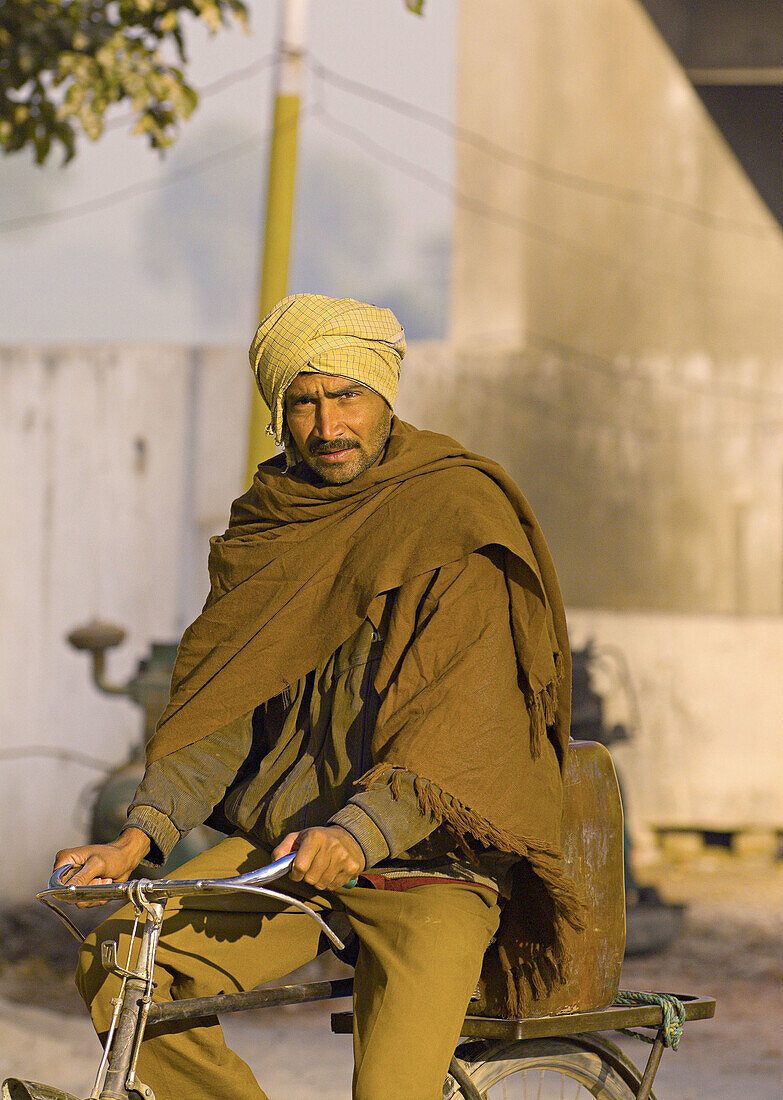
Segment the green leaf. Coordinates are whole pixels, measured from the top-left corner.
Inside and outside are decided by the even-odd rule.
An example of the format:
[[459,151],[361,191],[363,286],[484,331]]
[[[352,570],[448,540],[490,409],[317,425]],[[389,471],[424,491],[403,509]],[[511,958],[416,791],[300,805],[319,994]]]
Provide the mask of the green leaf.
[[67,161],[75,154],[79,133],[96,140],[103,132],[105,112],[113,105],[125,103],[132,108],[136,121],[133,132],[143,132],[151,146],[161,148],[173,142],[178,124],[192,113],[199,99],[183,73],[169,62],[173,52],[185,65],[185,21],[199,21],[214,33],[232,20],[247,27],[247,4],[239,0],[0,0],[0,150],[7,153],[30,148],[39,164],[44,162],[58,145]]

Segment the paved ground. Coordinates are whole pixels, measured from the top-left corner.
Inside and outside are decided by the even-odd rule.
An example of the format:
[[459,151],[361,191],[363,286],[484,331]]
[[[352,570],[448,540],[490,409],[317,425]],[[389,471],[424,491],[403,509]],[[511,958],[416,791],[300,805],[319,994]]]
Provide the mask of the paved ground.
[[[709,993],[719,998],[716,1020],[689,1025],[678,1053],[665,1053],[656,1090],[659,1100],[782,1100],[783,1088],[783,866],[752,866],[722,854],[650,872],[668,899],[687,902],[688,915],[682,937],[663,955],[626,961],[623,987]],[[80,1096],[88,1094],[98,1046],[62,973],[70,963],[55,948],[55,936],[42,937],[42,952],[32,962],[28,954],[4,965],[0,974],[0,1071],[59,1084]],[[234,1046],[253,1067],[272,1100],[347,1100],[350,1094],[350,1039],[329,1035],[329,1007],[322,1005],[229,1017],[225,1027]],[[621,1042],[634,1061],[644,1060],[648,1048],[630,1039]],[[6,928],[6,942],[13,942],[13,929]]]
[[[690,1024],[677,1053],[666,1052],[655,1084],[659,1100],[781,1100],[783,1093],[783,866],[771,870],[739,863],[729,855],[714,854],[681,866],[660,871],[657,876],[668,899],[686,901],[689,907],[683,936],[665,953],[645,959],[626,960],[623,977],[623,987],[704,993],[714,996],[718,1002],[715,1020]],[[627,1052],[634,1050],[623,1040]]]

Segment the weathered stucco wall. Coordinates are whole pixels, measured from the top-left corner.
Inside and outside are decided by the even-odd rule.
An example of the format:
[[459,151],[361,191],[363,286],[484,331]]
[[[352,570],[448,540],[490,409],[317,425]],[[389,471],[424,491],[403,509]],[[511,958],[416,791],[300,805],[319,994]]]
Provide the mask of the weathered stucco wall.
[[592,640],[603,658],[593,665],[593,684],[606,700],[607,724],[624,724],[631,733],[629,741],[612,749],[626,792],[627,813],[632,830],[638,834],[655,827],[727,831],[783,829],[783,749],[779,732],[783,703],[783,622],[778,617],[701,615],[629,614],[572,609],[568,614],[572,645],[580,647]]
[[[89,682],[87,658],[66,645],[65,634],[94,616],[125,626],[129,639],[109,657],[109,677],[124,682],[153,640],[176,641],[206,596],[207,537],[224,528],[230,501],[240,491],[246,447],[247,366],[241,351],[200,351],[179,347],[124,347],[0,348],[0,522],[5,550],[0,580],[0,750],[48,746],[119,764],[140,735],[140,712],[128,702],[99,695]],[[0,835],[4,836],[0,886],[3,898],[26,897],[43,882],[57,848],[83,840],[89,787],[101,774],[74,762],[37,756],[0,760]]]
[[561,352],[539,348],[480,349],[441,344],[414,346],[406,359],[399,409],[404,417],[456,437],[475,450],[491,455],[505,465],[529,497],[552,546],[566,599],[572,606],[681,612],[768,613],[781,611],[783,562],[783,424],[774,423],[776,402],[771,399],[766,409],[705,383],[686,388],[659,374],[659,385],[648,385],[633,370],[619,376]]
[[503,459],[531,494],[556,547],[567,595],[578,606],[708,611],[779,612],[783,607],[783,237],[648,17],[636,0],[490,0],[478,5],[467,0],[460,8],[458,178],[452,341],[455,348],[448,392],[433,379],[436,416],[444,396],[454,414],[441,417]]
[[[123,681],[154,640],[175,641],[205,597],[207,538],[224,528],[230,500],[240,491],[244,466],[247,372],[243,350],[108,347],[0,348],[0,522],[7,554],[0,576],[0,752],[46,746],[120,763],[140,734],[140,713],[128,703],[99,695],[89,682],[87,659],[69,648],[63,638],[72,627],[96,615],[127,627],[130,639],[108,659],[111,679]],[[783,772],[778,724],[783,621],[773,617],[614,614],[580,610],[570,613],[576,642],[590,636],[624,650],[640,698],[641,731],[621,757],[635,830],[665,823],[728,829],[755,823],[783,828],[779,775]],[[0,760],[0,834],[4,839],[0,886],[4,903],[28,897],[46,879],[55,849],[83,839],[89,790],[99,773],[70,762],[38,756]],[[539,510],[546,501],[545,484],[531,486],[527,477],[547,456],[531,454],[527,468],[511,463],[529,424],[508,409],[503,448],[495,447],[485,428],[492,405],[486,387],[458,380],[454,352],[435,344],[411,348],[399,408],[404,418],[458,435],[467,443],[509,464]],[[613,720],[624,721],[625,698],[615,685],[611,701]],[[558,499],[569,500],[569,484],[564,482]]]

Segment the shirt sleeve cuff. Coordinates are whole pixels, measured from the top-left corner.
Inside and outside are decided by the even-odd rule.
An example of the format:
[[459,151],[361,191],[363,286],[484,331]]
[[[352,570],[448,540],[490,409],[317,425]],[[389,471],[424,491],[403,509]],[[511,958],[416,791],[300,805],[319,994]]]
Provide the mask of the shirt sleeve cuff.
[[384,835],[369,815],[358,806],[349,803],[338,811],[329,819],[329,823],[339,825],[352,835],[362,849],[365,857],[365,871],[389,856],[389,848]]
[[132,808],[129,812],[127,820],[123,828],[135,827],[146,834],[152,845],[147,856],[142,862],[141,866],[161,866],[166,862],[176,844],[180,839],[180,832],[167,816],[152,806],[140,805]]

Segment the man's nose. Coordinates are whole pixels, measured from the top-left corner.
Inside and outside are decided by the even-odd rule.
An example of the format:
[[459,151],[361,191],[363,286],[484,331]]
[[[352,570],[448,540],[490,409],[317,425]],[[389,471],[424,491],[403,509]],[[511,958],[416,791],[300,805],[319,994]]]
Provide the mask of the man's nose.
[[338,412],[335,408],[331,407],[329,402],[319,402],[317,407],[316,420],[316,430],[321,439],[327,440],[339,437],[343,432],[343,426]]

